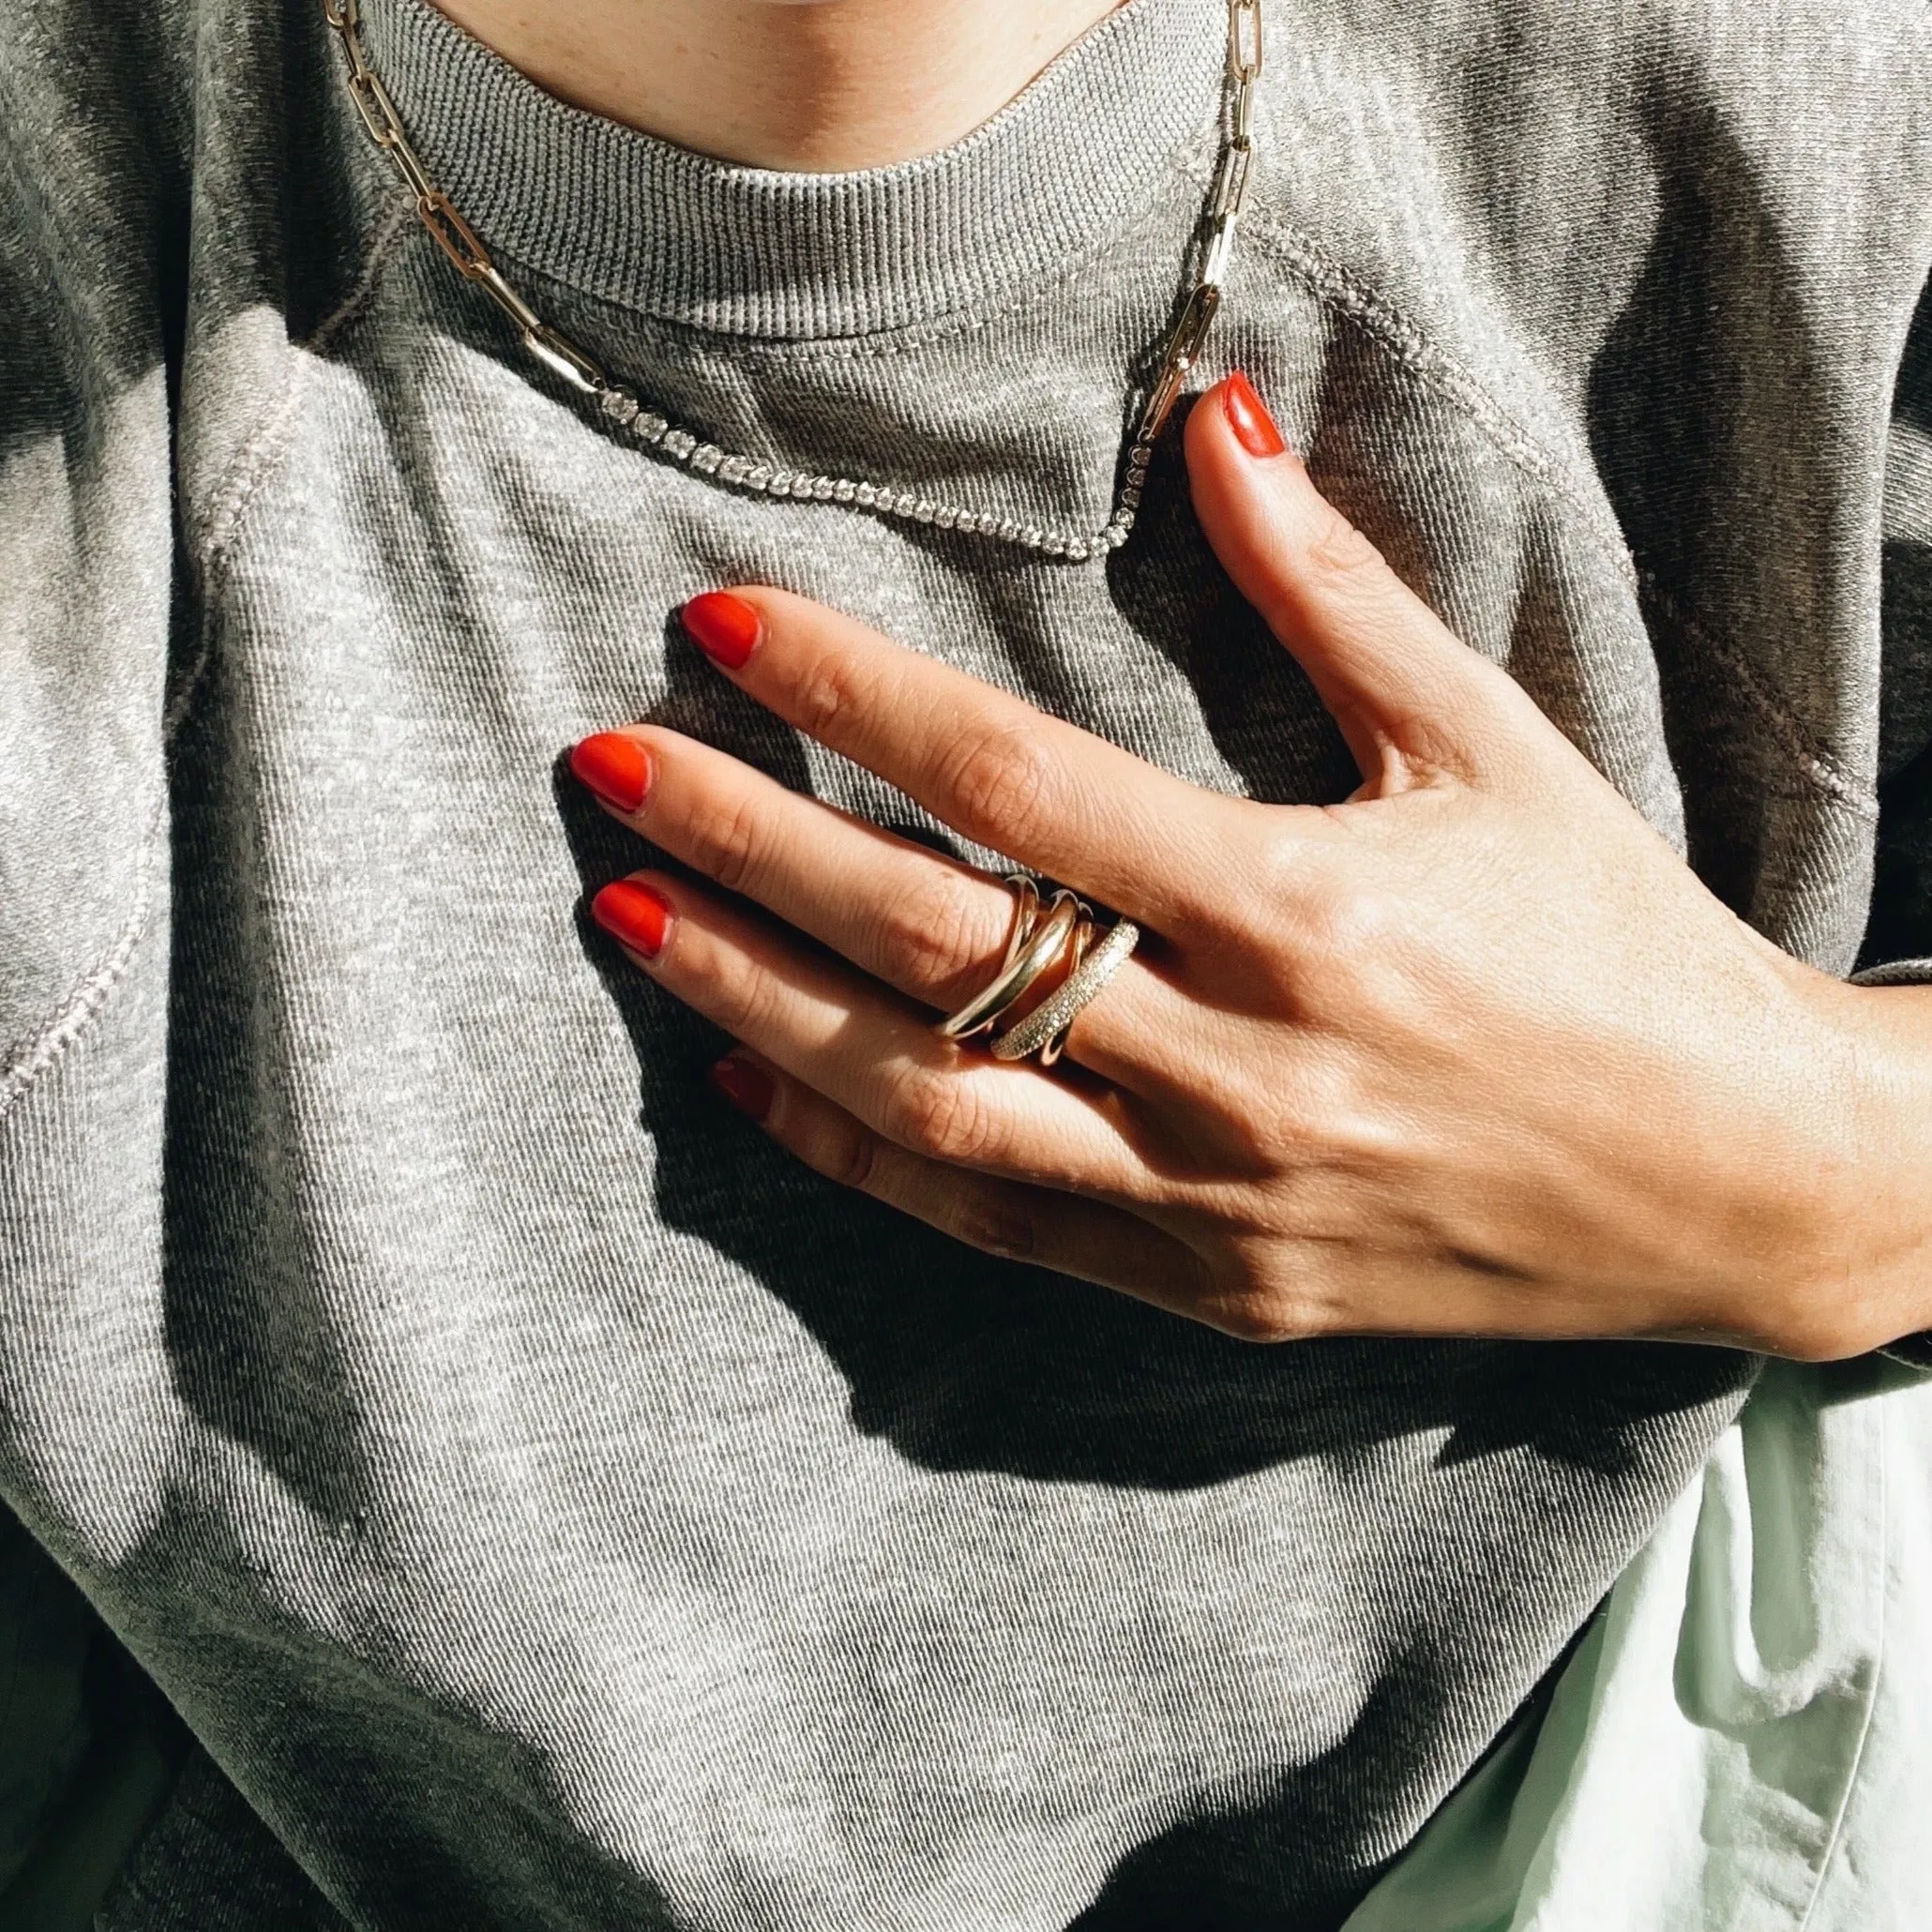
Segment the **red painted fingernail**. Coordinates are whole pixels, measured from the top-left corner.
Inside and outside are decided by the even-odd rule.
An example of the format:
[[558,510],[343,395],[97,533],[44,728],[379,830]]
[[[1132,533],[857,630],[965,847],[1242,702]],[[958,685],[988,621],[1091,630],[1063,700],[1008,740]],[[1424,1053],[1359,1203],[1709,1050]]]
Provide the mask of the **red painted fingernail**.
[[1223,387],[1223,408],[1235,437],[1251,456],[1260,460],[1283,455],[1287,446],[1275,420],[1245,374],[1238,370],[1230,376]]
[[714,661],[730,670],[742,669],[761,639],[762,622],[759,612],[747,602],[728,593],[711,592],[693,597],[682,609],[682,622],[693,640]]
[[768,1116],[775,1094],[775,1082],[765,1071],[746,1060],[733,1056],[722,1060],[710,1069],[710,1079],[713,1085],[730,1104],[756,1123],[762,1124]]
[[602,732],[584,738],[572,748],[569,761],[572,773],[601,799],[622,810],[634,813],[641,806],[650,787],[651,768],[646,753],[635,741],[618,732]]
[[657,955],[666,940],[673,914],[670,903],[655,891],[633,881],[622,880],[604,886],[594,898],[590,910],[596,923],[632,951],[650,958]]

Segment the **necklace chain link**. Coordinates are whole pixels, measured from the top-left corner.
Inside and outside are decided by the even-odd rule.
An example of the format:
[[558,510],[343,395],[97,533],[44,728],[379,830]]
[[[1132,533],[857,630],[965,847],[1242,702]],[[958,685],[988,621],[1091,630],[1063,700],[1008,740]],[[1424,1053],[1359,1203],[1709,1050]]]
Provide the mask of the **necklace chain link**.
[[759,494],[855,505],[891,517],[984,536],[1077,563],[1117,549],[1125,542],[1138,515],[1154,450],[1212,331],[1255,170],[1254,107],[1262,65],[1261,0],[1229,0],[1223,141],[1198,244],[1196,273],[1140,406],[1111,514],[1098,533],[1069,535],[853,479],[814,475],[725,452],[648,409],[591,355],[543,319],[503,275],[480,236],[427,171],[387,91],[367,57],[360,32],[360,0],[323,0],[324,15],[344,53],[348,91],[367,132],[414,197],[417,218],[460,275],[491,298],[517,330],[524,351],[564,382],[595,401],[608,418],[641,443],[696,471]]

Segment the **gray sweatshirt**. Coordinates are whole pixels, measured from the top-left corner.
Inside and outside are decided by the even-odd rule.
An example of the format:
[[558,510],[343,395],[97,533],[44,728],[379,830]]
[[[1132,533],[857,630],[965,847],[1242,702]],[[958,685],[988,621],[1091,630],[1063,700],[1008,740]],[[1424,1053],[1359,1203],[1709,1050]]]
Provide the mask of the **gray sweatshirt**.
[[[833,503],[775,500],[644,451],[521,357],[491,304],[455,277],[361,133],[314,0],[25,0],[0,23],[0,1493],[149,1670],[201,1741],[191,1771],[103,1921],[108,1926],[983,1931],[1330,1925],[1525,1703],[1745,1393],[1752,1364],[1705,1349],[1339,1341],[1260,1351],[1085,1286],[982,1258],[806,1174],[705,1097],[698,1076],[721,1041],[630,972],[581,916],[585,893],[645,856],[559,772],[578,735],[645,715],[696,732],[834,802],[931,833],[909,804],[743,703],[677,637],[675,605],[714,583],[761,578],[827,600],[1203,784],[1283,801],[1337,797],[1352,777],[1333,725],[1204,549],[1170,431],[1129,546],[1079,565]],[[1503,663],[1724,898],[1780,944],[1834,973],[1932,956],[1932,347],[1887,425],[1932,238],[1932,17],[1920,0],[1273,0],[1260,188],[1201,383],[1245,365],[1331,492],[1469,642]],[[540,304],[670,420],[735,454],[1074,531],[1105,521],[1132,399],[1170,311],[1216,148],[1222,0],[1133,0],[959,147],[878,174],[781,176],[705,161],[558,106],[415,0],[364,0],[370,53],[443,186]]]

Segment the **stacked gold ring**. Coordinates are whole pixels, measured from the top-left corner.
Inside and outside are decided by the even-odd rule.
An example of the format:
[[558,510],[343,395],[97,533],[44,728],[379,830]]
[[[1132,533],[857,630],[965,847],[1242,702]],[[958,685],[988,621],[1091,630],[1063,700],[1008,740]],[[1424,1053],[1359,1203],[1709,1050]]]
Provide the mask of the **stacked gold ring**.
[[1037,1052],[1042,1064],[1049,1066],[1058,1059],[1074,1019],[1106,986],[1129,958],[1140,939],[1140,929],[1133,922],[1123,919],[1110,928],[1057,989],[1034,1010],[991,1043],[992,1056],[1003,1061],[1020,1061]]
[[1075,895],[1064,890],[1057,893],[1042,918],[1038,888],[1032,879],[1016,875],[1005,882],[1016,897],[1016,919],[1001,967],[982,991],[941,1023],[939,1031],[947,1038],[961,1041],[994,1026],[1064,954],[1082,910]]
[[1060,1055],[1073,1019],[1112,977],[1139,942],[1139,928],[1124,919],[1109,928],[1095,946],[1092,911],[1070,891],[1058,890],[1042,913],[1039,888],[1030,877],[1016,874],[1004,881],[1016,898],[1016,917],[1001,965],[985,988],[938,1026],[943,1036],[958,1042],[999,1026],[1049,972],[1064,967],[1066,978],[1044,1003],[990,1043],[994,1058],[1012,1062],[1038,1053],[1042,1064],[1051,1066]]

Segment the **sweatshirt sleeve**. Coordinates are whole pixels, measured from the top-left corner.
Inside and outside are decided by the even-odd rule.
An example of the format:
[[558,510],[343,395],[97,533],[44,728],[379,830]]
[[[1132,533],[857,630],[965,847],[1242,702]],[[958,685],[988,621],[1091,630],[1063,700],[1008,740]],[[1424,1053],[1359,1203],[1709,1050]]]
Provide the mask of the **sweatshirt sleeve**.
[[[1927,287],[1910,334],[1899,381],[1887,464],[1883,597],[1883,704],[1879,838],[1873,908],[1855,980],[1868,986],[1932,983],[1932,287]],[[1880,1351],[1902,1364],[1932,1374],[1932,1333],[1906,1338]]]
[[1856,977],[1866,985],[1932,982],[1932,288],[1927,288],[1910,332],[1896,395],[1887,466],[1883,572],[1883,676],[1879,838],[1873,905]]
[[33,0],[0,12],[0,1119],[12,1109],[89,1023],[148,928],[166,876],[162,741],[177,593],[169,408],[187,229],[177,7],[86,6],[79,0]]

